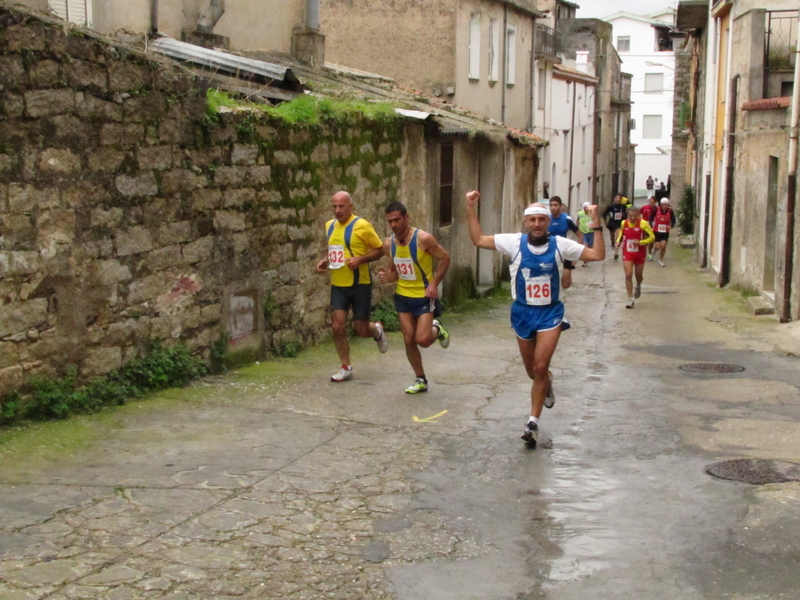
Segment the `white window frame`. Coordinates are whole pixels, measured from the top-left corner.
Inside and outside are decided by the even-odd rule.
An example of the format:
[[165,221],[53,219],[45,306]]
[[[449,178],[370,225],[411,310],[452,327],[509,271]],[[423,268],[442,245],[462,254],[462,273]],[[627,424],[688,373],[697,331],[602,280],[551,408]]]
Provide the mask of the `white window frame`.
[[472,80],[480,80],[480,46],[481,24],[481,14],[478,12],[471,13],[469,31],[469,72],[468,77]]
[[507,86],[511,86],[515,85],[516,65],[516,41],[517,31],[516,27],[508,24],[506,32],[506,58],[505,56],[506,76],[505,81]]
[[582,127],[581,148],[581,162],[584,163],[586,162],[586,126]]
[[[663,115],[657,114],[659,115],[643,115],[642,122],[642,139],[661,139],[663,132]],[[657,122],[658,135],[656,136],[652,134],[655,128]]]
[[490,19],[489,32],[489,45],[488,68],[488,80],[491,82],[499,81],[501,39],[501,23],[499,19]]
[[664,73],[656,73],[653,72],[649,73],[645,73],[644,82],[644,93],[649,94],[663,94],[664,90],[665,78]]
[[[617,41],[616,48],[618,53],[626,52],[630,52],[630,48],[631,36],[618,36]],[[624,42],[627,44],[627,48],[623,49],[621,47],[622,42]]]
[[538,68],[538,92],[537,107],[540,109],[545,109],[547,104],[547,83],[546,68]]
[[92,0],[48,0],[48,6],[52,12],[62,19],[81,26],[92,27]]
[[569,167],[570,147],[570,134],[571,132],[567,130],[563,132],[564,143],[563,150],[563,159],[564,171],[567,171]]
[[566,97],[566,103],[569,104],[571,103],[571,89],[572,83],[568,81],[567,83],[566,81],[566,90],[567,88]]

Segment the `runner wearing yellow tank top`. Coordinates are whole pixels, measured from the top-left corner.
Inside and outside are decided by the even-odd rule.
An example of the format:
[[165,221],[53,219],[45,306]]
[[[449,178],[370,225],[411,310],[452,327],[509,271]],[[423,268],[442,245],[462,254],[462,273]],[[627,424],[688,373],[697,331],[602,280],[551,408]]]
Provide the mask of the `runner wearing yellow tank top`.
[[[414,383],[406,389],[406,393],[415,394],[427,391],[428,385],[419,348],[428,348],[437,338],[444,349],[449,346],[450,336],[437,319],[441,312],[438,297],[438,287],[450,266],[450,255],[429,233],[410,226],[407,210],[402,203],[396,202],[386,207],[386,217],[393,235],[384,242],[384,253],[392,259],[388,269],[382,268],[377,272],[382,283],[397,282],[394,300],[403,334],[407,357],[416,377]],[[434,272],[433,265],[435,258],[437,264]]]
[[351,195],[345,191],[338,191],[332,198],[334,219],[326,223],[326,254],[317,262],[316,269],[319,273],[331,272],[331,291],[330,308],[334,343],[342,365],[340,370],[330,378],[332,382],[342,382],[353,378],[353,369],[350,363],[349,345],[347,329],[347,315],[352,309],[354,330],[358,337],[371,337],[377,341],[380,352],[387,352],[388,342],[381,322],[370,322],[371,306],[371,285],[368,263],[383,257],[383,245],[373,227],[365,219],[353,215],[353,205]]

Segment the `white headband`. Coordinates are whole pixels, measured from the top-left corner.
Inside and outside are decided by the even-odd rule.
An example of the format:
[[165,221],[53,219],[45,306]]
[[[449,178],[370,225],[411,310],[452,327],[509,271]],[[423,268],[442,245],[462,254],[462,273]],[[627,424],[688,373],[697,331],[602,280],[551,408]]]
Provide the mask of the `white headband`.
[[536,215],[540,215],[551,216],[551,212],[549,208],[537,203],[525,209],[524,216]]

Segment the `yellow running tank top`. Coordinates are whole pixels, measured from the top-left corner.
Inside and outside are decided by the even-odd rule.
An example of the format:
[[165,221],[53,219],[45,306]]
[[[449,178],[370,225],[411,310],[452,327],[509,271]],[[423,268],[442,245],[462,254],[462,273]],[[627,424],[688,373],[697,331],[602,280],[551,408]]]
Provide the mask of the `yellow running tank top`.
[[398,274],[396,294],[413,298],[424,298],[426,289],[429,284],[433,279],[433,258],[430,254],[418,247],[418,237],[419,229],[415,229],[410,241],[407,245],[398,245],[393,234],[391,241],[391,252],[393,261]]

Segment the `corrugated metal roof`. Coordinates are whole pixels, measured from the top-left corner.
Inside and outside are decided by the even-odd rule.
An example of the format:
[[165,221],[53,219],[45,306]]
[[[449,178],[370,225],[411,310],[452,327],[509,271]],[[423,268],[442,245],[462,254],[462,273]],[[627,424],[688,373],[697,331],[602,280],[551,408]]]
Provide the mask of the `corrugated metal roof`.
[[394,79],[384,76],[336,64],[327,62],[325,62],[324,67],[333,71],[361,79],[374,80],[389,83],[394,83]]
[[244,79],[251,79],[254,75],[267,80],[279,81],[294,87],[301,84],[290,68],[261,61],[242,57],[228,53],[208,49],[183,42],[170,38],[164,37],[156,40],[149,45],[150,49],[173,59],[232,75]]

